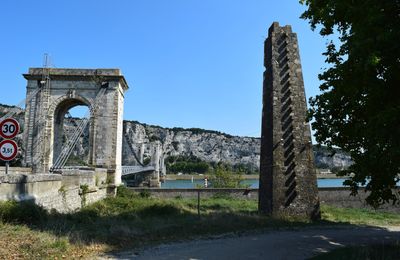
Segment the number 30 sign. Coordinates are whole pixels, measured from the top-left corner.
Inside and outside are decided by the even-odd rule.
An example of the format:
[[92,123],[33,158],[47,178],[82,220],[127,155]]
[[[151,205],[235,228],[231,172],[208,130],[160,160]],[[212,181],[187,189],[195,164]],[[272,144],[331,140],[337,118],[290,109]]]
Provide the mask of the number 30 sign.
[[12,118],[7,118],[0,123],[0,136],[4,138],[5,139],[11,139],[15,137],[18,134],[19,130],[19,125],[18,121]]

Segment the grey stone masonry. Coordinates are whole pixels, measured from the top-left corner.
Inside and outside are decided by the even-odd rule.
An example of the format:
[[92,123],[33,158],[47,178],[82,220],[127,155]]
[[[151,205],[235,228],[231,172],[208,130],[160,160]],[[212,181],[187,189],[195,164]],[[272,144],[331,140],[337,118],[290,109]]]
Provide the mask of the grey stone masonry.
[[265,42],[264,57],[265,72],[264,72],[263,95],[262,127],[260,170],[259,211],[276,217],[285,216],[295,216],[313,219],[319,218],[319,203],[316,174],[312,149],[310,126],[306,120],[306,101],[297,38],[289,26],[280,27],[275,21],[269,29],[268,36]]
[[113,176],[115,185],[119,185],[121,181],[122,141],[124,92],[129,88],[119,69],[73,69],[51,68],[30,68],[28,73],[23,75],[27,81],[27,98],[26,106],[24,139],[25,147],[24,165],[32,168],[32,173],[47,173],[57,163],[57,159],[62,157],[66,141],[63,138],[63,130],[64,116],[70,108],[79,105],[88,106],[91,112],[89,120],[89,163],[92,167],[105,168]]

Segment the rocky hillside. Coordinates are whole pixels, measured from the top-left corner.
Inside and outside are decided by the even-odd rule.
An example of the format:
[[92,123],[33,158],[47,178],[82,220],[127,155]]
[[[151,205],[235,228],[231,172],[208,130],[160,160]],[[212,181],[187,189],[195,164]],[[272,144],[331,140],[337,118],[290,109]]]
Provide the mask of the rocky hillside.
[[349,167],[352,163],[351,157],[347,154],[338,149],[336,150],[334,154],[325,147],[324,146],[320,147],[314,146],[313,148],[315,159],[316,166],[321,169],[329,169],[333,172]]
[[[260,157],[260,138],[233,136],[216,131],[193,128],[189,129],[177,128],[166,128],[144,124],[134,121],[124,121],[123,156],[123,165],[136,165],[140,148],[144,147],[144,158],[150,159],[151,155],[156,143],[159,143],[165,158],[182,156],[180,157],[195,158],[210,163],[215,163],[222,162],[233,166],[245,168],[253,172],[258,170]],[[330,169],[347,167],[351,164],[351,160],[349,156],[339,151],[334,156],[330,156],[330,152],[323,148],[318,148],[314,147],[315,158],[317,167]],[[87,136],[83,136],[75,149],[74,154],[76,156],[87,154]],[[11,107],[4,105],[0,105],[0,117],[8,112]],[[15,117],[23,124],[24,111],[20,109]],[[129,142],[133,145],[132,150],[129,146]]]
[[[138,147],[141,143],[145,143],[145,147],[150,147],[152,143],[159,142],[161,145],[162,151],[165,157],[174,156],[195,157],[206,162],[223,162],[235,166],[242,166],[252,171],[257,171],[259,166],[260,154],[260,139],[258,138],[232,136],[215,131],[206,130],[195,128],[190,129],[176,128],[164,128],[157,126],[153,126],[133,121],[124,121],[124,131]],[[124,138],[123,149],[123,164],[130,164],[134,163],[134,158],[128,154],[130,153],[126,138]]]

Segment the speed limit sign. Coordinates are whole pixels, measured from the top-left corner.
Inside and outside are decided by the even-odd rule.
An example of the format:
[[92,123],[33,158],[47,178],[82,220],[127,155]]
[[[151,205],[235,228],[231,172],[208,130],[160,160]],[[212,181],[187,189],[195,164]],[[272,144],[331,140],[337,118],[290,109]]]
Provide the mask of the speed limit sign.
[[6,139],[11,139],[15,137],[18,133],[20,128],[19,125],[18,121],[13,118],[7,118],[0,123],[0,136]]
[[4,140],[0,142],[0,159],[4,161],[9,161],[13,160],[16,156],[17,155],[18,147],[15,141],[11,140]]

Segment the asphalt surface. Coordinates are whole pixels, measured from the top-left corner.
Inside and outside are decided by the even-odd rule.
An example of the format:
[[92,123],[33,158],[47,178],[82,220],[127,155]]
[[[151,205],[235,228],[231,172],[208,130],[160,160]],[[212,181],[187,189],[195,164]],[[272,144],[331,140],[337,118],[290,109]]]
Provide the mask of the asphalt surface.
[[320,253],[329,251],[333,249],[351,245],[361,245],[391,243],[400,243],[400,227],[381,228],[377,227],[353,227],[303,228],[298,230],[286,231],[267,231],[257,234],[211,239],[201,239],[188,242],[167,244],[139,251],[128,251],[107,255],[98,259],[149,259],[153,260],[170,259],[182,259],[186,260],[203,259],[227,259],[231,260],[238,259],[306,259]]

